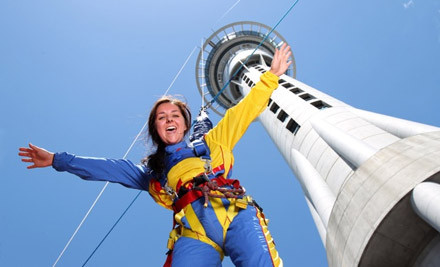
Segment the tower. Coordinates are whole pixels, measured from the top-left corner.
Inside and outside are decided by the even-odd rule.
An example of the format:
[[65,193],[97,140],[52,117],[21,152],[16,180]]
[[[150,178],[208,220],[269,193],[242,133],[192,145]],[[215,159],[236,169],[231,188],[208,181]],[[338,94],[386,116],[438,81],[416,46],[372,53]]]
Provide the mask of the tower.
[[[440,265],[440,128],[362,110],[352,107],[295,79],[295,67],[292,55],[293,64],[290,69],[280,77],[278,89],[272,94],[267,108],[258,118],[299,181],[313,218],[327,252],[329,266],[417,266]],[[226,25],[212,34],[204,44],[196,64],[196,78],[199,91],[206,102],[216,100],[211,108],[221,116],[227,108],[236,104],[258,81],[261,74],[268,71],[275,48],[287,41],[281,35],[260,23],[246,21]],[[253,55],[254,50],[264,38],[264,42]]]

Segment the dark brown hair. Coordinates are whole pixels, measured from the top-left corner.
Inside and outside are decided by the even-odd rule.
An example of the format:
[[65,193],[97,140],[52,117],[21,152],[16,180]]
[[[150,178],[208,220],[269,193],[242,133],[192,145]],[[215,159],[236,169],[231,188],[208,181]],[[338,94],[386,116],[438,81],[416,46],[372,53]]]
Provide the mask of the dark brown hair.
[[151,110],[149,115],[148,126],[148,135],[151,139],[153,143],[157,148],[156,151],[143,159],[142,158],[142,163],[147,165],[157,174],[162,174],[165,167],[165,144],[160,137],[157,131],[155,123],[156,119],[156,114],[158,107],[162,104],[166,103],[170,103],[176,105],[179,109],[185,121],[186,129],[184,132],[185,136],[191,128],[191,115],[190,110],[187,104],[183,101],[175,97],[171,96],[163,96],[155,102]]

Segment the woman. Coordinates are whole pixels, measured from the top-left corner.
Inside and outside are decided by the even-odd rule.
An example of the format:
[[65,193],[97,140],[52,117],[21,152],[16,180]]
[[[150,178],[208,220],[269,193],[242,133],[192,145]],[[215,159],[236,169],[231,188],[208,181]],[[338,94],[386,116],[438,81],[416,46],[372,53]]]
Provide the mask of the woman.
[[284,44],[281,48],[276,50],[270,71],[263,74],[260,80],[246,97],[235,106],[227,111],[223,119],[201,139],[188,145],[184,139],[191,126],[191,117],[188,107],[180,101],[166,97],[159,99],[153,107],[149,117],[149,134],[157,148],[156,152],[143,160],[142,165],[136,165],[128,160],[114,160],[102,158],[85,158],[66,153],[52,153],[29,143],[29,148],[20,148],[20,156],[24,157],[21,161],[33,163],[29,168],[53,166],[57,171],[67,171],[87,180],[98,180],[119,183],[127,187],[148,191],[157,203],[174,211],[174,221],[176,226],[170,234],[168,245],[170,252],[165,266],[220,266],[224,255],[230,256],[233,263],[237,266],[281,266],[282,262],[267,228],[267,222],[255,201],[244,194],[244,190],[237,180],[230,179],[234,161],[232,150],[253,120],[266,108],[270,95],[278,86],[278,77],[286,71],[291,62],[287,61],[290,55],[290,48]]

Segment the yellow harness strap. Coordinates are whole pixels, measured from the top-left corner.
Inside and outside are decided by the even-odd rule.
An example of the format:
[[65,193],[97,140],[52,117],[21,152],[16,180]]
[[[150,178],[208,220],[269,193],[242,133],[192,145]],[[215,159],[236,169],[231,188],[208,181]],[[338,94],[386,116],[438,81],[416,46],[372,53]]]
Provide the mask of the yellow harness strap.
[[222,206],[219,208],[214,208],[216,214],[219,221],[222,222],[223,228],[223,240],[224,242],[226,238],[226,234],[233,219],[238,213],[240,209],[246,209],[248,201],[246,196],[242,199],[227,199],[231,202],[227,210],[224,207],[222,202],[220,201],[211,201],[213,208],[216,205]]
[[[179,226],[171,231],[169,235],[168,243],[167,245],[168,249],[172,250],[176,241],[182,236],[199,240],[205,243],[211,245],[220,255],[222,261],[224,257],[224,253],[221,247],[219,246],[209,238],[206,235],[206,233],[203,227],[199,221],[191,205],[186,206],[186,214],[183,208],[179,213],[175,214],[175,219]],[[183,225],[181,219],[185,216],[193,230],[186,228],[181,225]]]
[[198,240],[199,240],[210,245],[220,254],[221,259],[222,261],[224,257],[224,253],[221,247],[219,246],[205,235],[201,235],[195,232],[190,229],[185,228],[181,228],[184,230],[182,232],[182,236],[192,238]]
[[[175,243],[179,237],[183,236],[199,240],[212,246],[220,254],[222,261],[224,257],[224,253],[221,247],[206,236],[206,233],[202,225],[198,219],[191,205],[189,205],[176,214],[175,213],[174,219],[179,226],[171,231],[169,237],[167,246],[171,251],[173,248]],[[252,198],[250,196],[246,196],[242,199],[229,199],[230,204],[227,210],[225,208],[221,200],[216,198],[210,200],[211,204],[218,219],[222,223],[223,231],[223,240],[225,240],[227,231],[233,219],[238,213],[240,209],[246,209],[248,203],[252,202]],[[189,224],[192,229],[184,228],[181,219],[185,216]]]
[[[221,247],[206,236],[206,233],[203,227],[199,221],[191,205],[186,206],[186,213],[182,209],[179,213],[175,214],[175,219],[179,226],[171,231],[167,246],[171,250],[172,250],[176,241],[182,236],[199,240],[212,246],[219,254],[222,261],[224,257],[224,253]],[[222,202],[217,199],[211,199],[211,203],[218,218],[224,218],[223,223],[223,240],[225,240],[226,233],[229,226],[233,219],[238,213],[240,209],[245,209],[248,204],[252,202],[252,198],[250,196],[246,196],[242,199],[230,199],[230,204],[227,211],[225,209]],[[275,247],[273,240],[267,227],[268,221],[261,212],[257,208],[257,218],[259,219],[259,223],[262,228],[263,232],[266,237],[268,247],[274,266],[282,267],[283,263]],[[181,220],[185,216],[192,229],[184,228]]]

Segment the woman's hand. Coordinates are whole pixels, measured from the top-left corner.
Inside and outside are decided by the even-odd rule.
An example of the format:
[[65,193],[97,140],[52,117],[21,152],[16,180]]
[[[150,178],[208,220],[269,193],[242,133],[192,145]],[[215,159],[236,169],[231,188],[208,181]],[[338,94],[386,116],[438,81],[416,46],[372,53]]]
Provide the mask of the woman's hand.
[[33,163],[34,164],[26,167],[29,169],[40,167],[46,167],[51,166],[53,161],[54,155],[54,153],[48,151],[42,148],[33,145],[29,143],[29,148],[24,147],[20,147],[19,150],[20,151],[18,155],[22,157],[21,161]]
[[290,47],[285,42],[281,47],[280,49],[276,48],[274,56],[272,62],[270,72],[278,76],[284,74],[287,70],[292,61],[288,61],[289,58],[291,54]]

